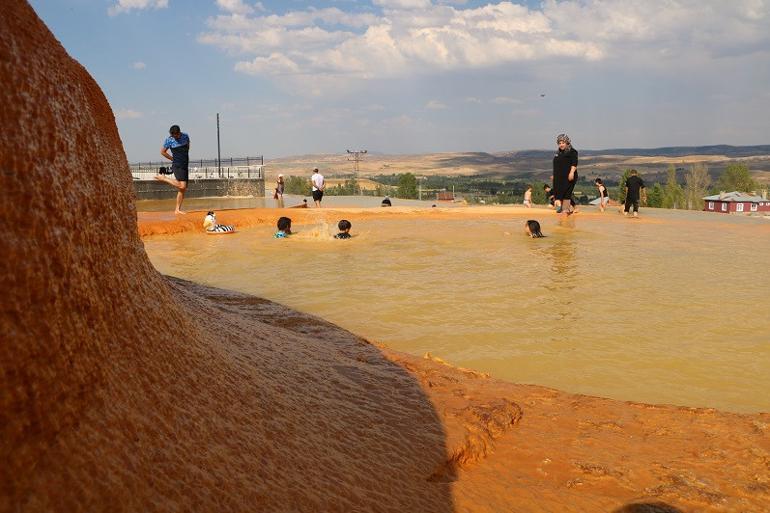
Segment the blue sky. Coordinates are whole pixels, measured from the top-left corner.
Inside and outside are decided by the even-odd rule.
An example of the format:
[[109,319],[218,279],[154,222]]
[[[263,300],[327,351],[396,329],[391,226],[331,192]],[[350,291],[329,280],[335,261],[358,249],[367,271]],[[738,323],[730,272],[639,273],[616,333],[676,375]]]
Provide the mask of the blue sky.
[[512,2],[464,0],[332,0],[328,1],[174,0],[31,0],[31,4],[69,53],[92,73],[111,103],[129,161],[155,159],[169,126],[175,122],[191,135],[194,158],[216,155],[216,112],[221,116],[223,155],[260,155],[271,157],[312,153],[339,153],[353,147],[390,153],[449,151],[498,151],[553,147],[556,133],[568,132],[577,148],[642,147],[715,144],[766,144],[770,103],[770,0],[655,0],[640,2],[621,0],[583,0]]

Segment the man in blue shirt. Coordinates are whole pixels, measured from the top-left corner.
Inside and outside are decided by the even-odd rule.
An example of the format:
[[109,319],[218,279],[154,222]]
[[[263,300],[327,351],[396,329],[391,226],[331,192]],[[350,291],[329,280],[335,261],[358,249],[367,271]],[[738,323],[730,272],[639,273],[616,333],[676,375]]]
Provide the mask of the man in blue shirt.
[[161,175],[156,175],[156,179],[168,183],[178,190],[176,202],[175,214],[186,214],[181,209],[182,203],[187,186],[189,169],[189,156],[190,140],[188,134],[182,133],[178,125],[172,125],[169,131],[170,136],[165,140],[161,149],[161,155],[172,162],[171,167],[175,179]]

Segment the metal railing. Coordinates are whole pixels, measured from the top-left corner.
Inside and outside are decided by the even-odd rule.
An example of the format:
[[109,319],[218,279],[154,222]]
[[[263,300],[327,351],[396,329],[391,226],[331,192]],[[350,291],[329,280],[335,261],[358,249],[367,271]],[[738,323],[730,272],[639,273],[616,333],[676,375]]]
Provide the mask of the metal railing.
[[[189,164],[189,180],[206,179],[221,179],[238,178],[263,179],[264,156],[252,157],[227,158],[220,161],[216,159],[190,159]],[[131,163],[129,166],[134,180],[149,180],[158,174],[159,167],[171,167],[171,161],[158,161]]]

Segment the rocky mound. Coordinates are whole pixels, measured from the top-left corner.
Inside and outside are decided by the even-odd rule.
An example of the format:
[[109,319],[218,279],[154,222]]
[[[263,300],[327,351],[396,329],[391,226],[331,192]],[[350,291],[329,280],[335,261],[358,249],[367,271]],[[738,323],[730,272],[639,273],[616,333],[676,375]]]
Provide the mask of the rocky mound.
[[[417,379],[385,358],[377,348],[328,324],[262,301],[169,281],[153,269],[138,238],[131,178],[112,112],[102,92],[83,67],[70,58],[25,1],[4,1],[0,29],[0,118],[3,128],[0,153],[3,230],[0,272],[4,301],[0,319],[2,372],[0,376],[0,478],[2,511],[81,511],[112,510],[151,511],[350,511],[355,510],[450,511],[449,481],[457,463],[473,458],[474,448],[490,444],[495,433],[472,433],[457,438],[457,451],[447,449],[444,428]],[[499,432],[516,421],[518,409],[505,401],[476,411]],[[233,305],[268,305],[267,319],[252,318],[248,310],[232,312]]]

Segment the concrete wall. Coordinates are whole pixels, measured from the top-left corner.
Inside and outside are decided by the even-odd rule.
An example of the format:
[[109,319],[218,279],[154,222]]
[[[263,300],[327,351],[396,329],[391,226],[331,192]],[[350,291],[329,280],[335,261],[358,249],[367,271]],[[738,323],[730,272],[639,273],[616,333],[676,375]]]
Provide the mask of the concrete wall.
[[[249,196],[260,197],[264,196],[265,190],[264,179],[240,179],[233,178],[229,179],[205,179],[189,180],[185,198],[236,196]],[[177,190],[168,184],[154,180],[134,180],[133,183],[137,198],[141,200],[148,199],[171,199],[176,197]]]

